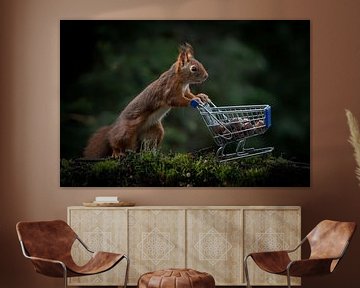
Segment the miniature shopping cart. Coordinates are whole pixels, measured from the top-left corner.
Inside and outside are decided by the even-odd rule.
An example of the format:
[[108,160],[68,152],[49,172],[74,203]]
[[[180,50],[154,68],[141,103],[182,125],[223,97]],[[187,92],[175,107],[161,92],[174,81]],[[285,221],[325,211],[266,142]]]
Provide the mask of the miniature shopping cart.
[[214,140],[219,147],[216,153],[216,155],[220,162],[228,161],[262,154],[272,152],[274,148],[272,147],[258,148],[245,148],[245,142],[248,138],[260,135],[265,133],[271,125],[271,106],[267,105],[254,105],[232,106],[224,106],[218,107],[213,103],[211,101],[205,104],[201,104],[196,100],[191,100],[191,106],[198,109],[202,117],[214,139]]

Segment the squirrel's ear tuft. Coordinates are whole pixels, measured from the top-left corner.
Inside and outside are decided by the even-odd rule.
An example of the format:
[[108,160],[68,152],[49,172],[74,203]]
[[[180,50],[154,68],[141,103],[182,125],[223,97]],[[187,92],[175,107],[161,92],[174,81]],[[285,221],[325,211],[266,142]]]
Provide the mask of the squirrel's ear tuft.
[[193,48],[190,44],[186,42],[185,44],[184,42],[184,44],[180,46],[180,51],[184,51],[185,52],[188,59],[192,58],[194,56],[194,52]]
[[179,71],[186,63],[190,61],[191,57],[192,59],[194,54],[192,46],[188,43],[183,43],[185,44],[180,45],[179,49],[179,53],[177,63],[177,71]]

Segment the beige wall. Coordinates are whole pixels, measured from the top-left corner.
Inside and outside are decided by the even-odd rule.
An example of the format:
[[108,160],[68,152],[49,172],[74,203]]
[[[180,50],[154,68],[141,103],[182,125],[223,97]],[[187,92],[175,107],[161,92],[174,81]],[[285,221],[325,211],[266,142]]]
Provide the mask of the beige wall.
[[[360,1],[341,0],[309,1],[254,0],[244,1],[177,0],[151,1],[119,0],[115,1],[67,0],[62,1],[42,0],[1,0],[0,5],[0,116],[1,137],[0,146],[0,195],[2,212],[0,223],[1,258],[0,287],[62,287],[62,282],[57,279],[50,279],[33,273],[31,265],[22,258],[15,232],[15,223],[20,220],[31,220],[60,218],[65,219],[67,206],[80,204],[91,199],[96,195],[117,195],[126,200],[134,201],[139,205],[301,205],[303,210],[303,235],[316,223],[324,218],[360,221],[360,189],[354,175],[355,164],[349,143],[344,108],[350,108],[360,120],[360,39],[359,35],[360,21]],[[117,19],[166,19],[170,18],[215,19],[311,19],[311,74],[311,139],[312,153],[311,188],[279,188],[173,189],[160,188],[142,189],[116,188],[112,189],[81,189],[59,188],[59,19],[102,19],[106,18]],[[360,237],[356,234],[350,249],[334,275],[328,277],[303,280],[303,287],[345,287],[341,283],[345,282],[347,287],[358,287],[358,264],[356,260],[360,258]]]

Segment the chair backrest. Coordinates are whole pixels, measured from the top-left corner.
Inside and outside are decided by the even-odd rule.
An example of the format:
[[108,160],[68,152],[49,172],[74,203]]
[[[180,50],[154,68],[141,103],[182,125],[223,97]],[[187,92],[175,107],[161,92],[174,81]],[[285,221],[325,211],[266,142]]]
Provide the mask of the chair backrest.
[[68,257],[72,246],[77,237],[74,231],[67,224],[67,223],[61,220],[56,220],[52,221],[28,222],[21,222],[17,223],[16,228],[19,240],[22,241],[27,252],[30,256],[43,258],[60,260]]
[[[322,221],[306,236],[309,242],[311,250],[310,258],[334,258],[341,257],[345,251],[355,231],[356,227],[356,223],[352,222],[342,222],[327,220]],[[331,270],[334,269],[338,261],[333,263]]]

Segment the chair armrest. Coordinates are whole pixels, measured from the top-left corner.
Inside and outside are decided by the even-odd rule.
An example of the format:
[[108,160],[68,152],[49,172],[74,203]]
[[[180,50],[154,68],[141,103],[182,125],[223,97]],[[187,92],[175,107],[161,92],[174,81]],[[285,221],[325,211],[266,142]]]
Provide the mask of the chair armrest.
[[260,256],[258,255],[262,255],[266,257],[285,255],[288,255],[288,251],[286,250],[280,250],[278,251],[271,251],[257,252],[253,252],[248,254],[248,256],[255,257]]
[[66,266],[62,261],[56,260],[37,257],[27,256],[26,258],[30,259],[36,271],[37,272],[41,274],[53,277],[63,277],[67,275],[67,270]]
[[257,252],[253,252],[248,254],[244,259],[248,258],[248,257],[253,255],[251,254],[258,254],[256,253],[266,254],[270,255],[275,253],[276,254],[286,254],[294,252],[299,248],[306,242],[307,238],[306,237],[301,240],[301,241],[295,248],[286,250],[273,251]]
[[290,276],[297,276],[297,277],[317,275],[326,274],[328,274],[332,272],[331,266],[333,261],[338,261],[339,258],[321,258],[317,259],[307,259],[291,261],[287,266],[287,270]]
[[78,235],[76,235],[76,238],[88,252],[92,253],[96,253],[94,251],[90,250],[90,248],[80,239]]
[[59,264],[64,267],[66,267],[64,263],[62,261],[51,259],[43,258],[39,257],[27,256],[25,257],[33,261],[47,262],[55,264]]
[[25,258],[30,259],[33,264],[35,269],[38,273],[53,277],[62,277],[66,276],[67,272],[67,269],[65,264],[61,261],[53,259],[49,259],[45,258],[30,256],[27,252],[22,241],[20,241],[21,249],[22,247],[22,252]]
[[303,238],[299,244],[294,248],[289,250],[285,250],[286,252],[290,253],[294,252],[299,248],[306,242],[307,238],[305,238],[307,237]]

